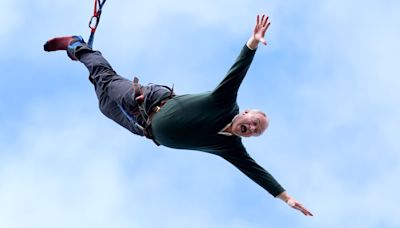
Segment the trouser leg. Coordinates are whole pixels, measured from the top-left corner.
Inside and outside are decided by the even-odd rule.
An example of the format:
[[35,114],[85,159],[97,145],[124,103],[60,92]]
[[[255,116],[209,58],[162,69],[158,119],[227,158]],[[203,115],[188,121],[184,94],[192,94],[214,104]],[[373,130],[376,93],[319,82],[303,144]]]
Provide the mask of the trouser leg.
[[[138,105],[132,97],[133,91],[132,82],[129,80],[120,76],[113,70],[111,66],[99,51],[94,51],[87,48],[82,48],[77,50],[75,54],[79,61],[83,63],[88,69],[90,74],[89,79],[93,84],[99,101],[99,108],[104,115],[113,120],[133,133],[139,135],[143,135],[143,131],[135,125],[138,120],[131,114],[138,109]],[[128,113],[124,113],[124,110]],[[123,110],[121,110],[122,106]]]

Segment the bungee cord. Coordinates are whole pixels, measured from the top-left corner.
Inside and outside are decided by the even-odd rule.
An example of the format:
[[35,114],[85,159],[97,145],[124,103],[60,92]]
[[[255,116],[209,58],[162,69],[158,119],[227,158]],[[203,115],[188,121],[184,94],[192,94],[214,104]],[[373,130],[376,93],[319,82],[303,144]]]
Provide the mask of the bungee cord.
[[102,7],[103,7],[106,1],[107,0],[101,0],[103,1],[98,0],[94,0],[94,10],[93,15],[90,20],[89,23],[89,28],[91,29],[91,33],[88,41],[88,45],[91,49],[92,48],[94,37],[98,24],[99,24],[102,11]]

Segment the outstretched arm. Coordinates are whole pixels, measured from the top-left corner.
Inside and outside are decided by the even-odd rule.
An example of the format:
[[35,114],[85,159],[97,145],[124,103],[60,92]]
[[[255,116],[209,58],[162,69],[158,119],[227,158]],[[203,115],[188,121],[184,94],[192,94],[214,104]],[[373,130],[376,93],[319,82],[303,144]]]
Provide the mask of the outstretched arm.
[[236,143],[236,147],[232,144],[231,150],[227,150],[224,154],[219,155],[232,164],[236,167],[251,179],[266,190],[273,196],[280,199],[286,203],[291,207],[301,212],[307,216],[312,216],[314,215],[300,203],[288,194],[282,186],[277,182],[273,176],[262,167],[255,162],[246,151],[240,139]]
[[265,37],[266,32],[270,24],[268,16],[264,15],[260,18],[260,15],[257,15],[257,18],[255,27],[254,27],[252,36],[249,39],[247,43],[247,45],[250,49],[255,50],[258,46],[259,42],[263,43],[265,46],[267,43]]
[[230,104],[236,101],[237,93],[240,86],[251,64],[253,59],[259,42],[266,44],[264,37],[269,25],[268,17],[258,15],[256,23],[251,36],[242,50],[235,62],[230,69],[223,80],[216,88],[212,94],[225,104]]

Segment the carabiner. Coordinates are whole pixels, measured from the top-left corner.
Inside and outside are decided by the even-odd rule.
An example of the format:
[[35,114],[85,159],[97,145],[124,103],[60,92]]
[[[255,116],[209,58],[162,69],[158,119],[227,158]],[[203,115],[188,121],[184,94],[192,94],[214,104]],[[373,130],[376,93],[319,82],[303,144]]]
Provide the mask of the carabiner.
[[95,15],[97,16],[92,16],[89,22],[89,25],[88,25],[90,29],[95,30],[96,30],[97,27],[99,23],[99,16]]

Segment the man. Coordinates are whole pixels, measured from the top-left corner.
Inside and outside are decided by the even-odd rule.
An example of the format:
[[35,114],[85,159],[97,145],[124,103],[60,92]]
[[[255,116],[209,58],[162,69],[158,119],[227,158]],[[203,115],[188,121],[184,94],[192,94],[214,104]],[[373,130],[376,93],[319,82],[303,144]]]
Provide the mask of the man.
[[241,142],[241,137],[259,136],[267,129],[269,121],[264,112],[252,109],[240,113],[236,102],[238,89],[248,70],[252,61],[259,43],[266,45],[265,34],[270,24],[267,17],[258,15],[255,27],[251,36],[233,65],[223,80],[213,91],[197,94],[175,95],[171,89],[165,86],[152,84],[145,86],[140,85],[136,76],[133,82],[116,74],[110,65],[102,56],[100,52],[91,50],[86,44],[81,37],[75,36],[54,38],[48,41],[44,46],[45,51],[67,50],[68,57],[74,60],[78,60],[86,66],[90,73],[89,80],[93,83],[99,102],[100,110],[108,117],[135,134],[148,137],[158,144],[173,148],[203,151],[220,156],[232,164],[275,197],[279,198],[307,216],[313,216],[309,211],[287,193],[275,179],[252,159]]

